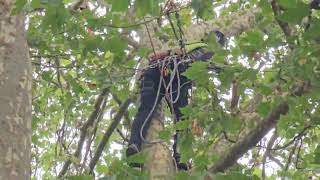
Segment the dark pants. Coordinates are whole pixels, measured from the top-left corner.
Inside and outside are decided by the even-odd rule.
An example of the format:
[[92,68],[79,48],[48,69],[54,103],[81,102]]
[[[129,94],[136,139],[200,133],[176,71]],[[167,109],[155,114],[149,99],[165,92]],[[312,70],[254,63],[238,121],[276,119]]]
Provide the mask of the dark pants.
[[[151,116],[148,120],[147,117],[150,112],[155,104],[156,98],[157,100],[156,105],[157,106],[165,94],[166,93],[163,81],[162,81],[160,92],[157,99],[158,86],[159,87],[161,73],[158,67],[150,68],[145,71],[142,77],[140,96],[140,101],[141,103],[132,125],[131,132],[131,136],[128,144],[134,144],[140,149],[143,142],[140,135],[140,131],[144,123],[146,123],[143,129],[142,134],[144,138],[150,125],[150,122],[153,116]],[[181,74],[185,69],[184,65],[180,64],[178,70],[179,68],[180,88],[180,93],[177,102],[170,104],[170,100],[166,99],[171,111],[174,112],[175,117],[177,121],[181,120],[183,115],[180,110],[181,107],[185,107],[188,103],[188,91],[191,87],[191,81]],[[172,83],[172,92],[173,100],[177,99],[178,91],[178,80],[177,76],[175,76]],[[177,134],[175,134],[174,139],[173,152],[174,150],[174,157],[179,156],[177,152]],[[170,75],[163,77],[166,85],[170,80]],[[131,154],[127,152],[127,156],[130,156]],[[154,110],[157,108],[155,107]]]
[[[142,140],[140,136],[140,131],[145,121],[147,121],[142,131],[142,136],[145,137],[148,129],[150,125],[150,120],[152,119],[152,115],[148,120],[147,117],[151,111],[157,99],[156,105],[158,105],[162,98],[166,93],[164,85],[162,83],[160,93],[158,99],[157,98],[157,93],[160,81],[161,74],[159,68],[148,68],[143,75],[142,80],[141,86],[140,99],[141,104],[132,125],[131,132],[131,136],[129,141],[129,145],[134,144],[140,150],[141,148]],[[184,64],[180,64],[178,68],[180,83],[180,93],[177,102],[174,103],[172,107],[169,103],[170,111],[173,112],[177,121],[182,120],[183,115],[180,110],[181,107],[185,107],[188,103],[188,90],[192,87],[191,81],[180,74],[187,69],[188,65]],[[207,50],[203,48],[198,48],[189,53],[192,59],[200,61],[207,61],[212,57],[214,53]],[[174,77],[172,84],[172,95],[174,100],[177,98],[178,82],[177,76]],[[177,150],[178,131],[174,136],[174,142],[173,146],[174,156],[178,163],[180,157]],[[126,153],[128,157],[138,151],[128,148]],[[165,76],[164,78],[166,85],[170,80],[170,76]],[[170,65],[170,69],[174,68]]]

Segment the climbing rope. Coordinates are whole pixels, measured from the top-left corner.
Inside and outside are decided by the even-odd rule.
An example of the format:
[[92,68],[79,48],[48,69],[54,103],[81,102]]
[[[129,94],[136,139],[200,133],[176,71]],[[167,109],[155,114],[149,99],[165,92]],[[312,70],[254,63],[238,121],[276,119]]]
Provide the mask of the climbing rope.
[[[159,98],[162,85],[163,84],[165,91],[165,96],[169,103],[173,116],[174,121],[176,121],[175,113],[174,111],[173,104],[179,100],[181,84],[180,80],[179,69],[179,65],[183,63],[187,63],[193,60],[186,53],[184,39],[184,34],[181,25],[180,15],[176,9],[175,13],[175,17],[177,22],[177,26],[179,31],[179,37],[176,30],[176,29],[170,16],[170,12],[168,10],[166,14],[168,18],[171,27],[173,31],[174,35],[178,42],[183,56],[174,55],[170,55],[166,57],[162,60],[161,59],[157,62],[150,65],[149,68],[154,68],[160,66],[161,70],[160,71],[160,76],[159,83],[156,96],[155,101],[142,126],[140,130],[140,137],[145,144],[150,144],[160,143],[164,141],[156,141],[150,142],[145,139],[143,135],[143,131],[146,125],[149,121],[158,103]],[[173,62],[173,67],[169,80],[167,85],[164,78],[164,71],[167,67],[171,65]],[[156,54],[154,48],[150,34],[147,25],[146,27],[149,37],[151,45],[152,46],[154,55]],[[173,92],[173,82],[175,77],[177,77],[177,90]],[[168,0],[166,3],[164,8],[166,8],[170,3],[172,7],[177,8],[175,4]],[[176,91],[177,95],[174,100],[173,95]]]
[[[148,114],[140,130],[140,137],[145,144],[151,144],[160,143],[164,141],[154,141],[150,142],[145,139],[143,135],[143,131],[146,125],[149,121],[158,103],[158,101],[160,96],[160,92],[162,85],[164,86],[165,90],[165,95],[168,101],[172,111],[173,118],[176,122],[175,114],[173,106],[173,104],[177,102],[179,98],[180,94],[181,84],[179,74],[179,70],[178,68],[180,64],[184,63],[188,63],[192,61],[192,59],[188,56],[183,56],[183,57],[176,55],[172,55],[164,58],[161,62],[157,62],[157,64],[161,63],[161,66],[159,83],[155,100],[150,112]],[[164,72],[167,67],[171,65],[172,62],[173,64],[172,74],[171,72],[168,84],[166,84],[164,77]],[[173,99],[173,95],[174,91],[173,90],[173,81],[176,75],[177,79],[177,90],[174,92],[177,92],[177,95],[175,99]],[[176,60],[180,59],[180,61]]]
[[169,21],[170,25],[176,39],[177,39],[178,43],[183,55],[185,56],[186,54],[184,39],[184,33],[181,26],[181,21],[180,16],[178,12],[179,11],[175,11],[175,17],[177,22],[176,24],[178,28],[179,32],[179,37],[176,31],[175,25],[174,25],[169,12],[167,12],[167,17]]

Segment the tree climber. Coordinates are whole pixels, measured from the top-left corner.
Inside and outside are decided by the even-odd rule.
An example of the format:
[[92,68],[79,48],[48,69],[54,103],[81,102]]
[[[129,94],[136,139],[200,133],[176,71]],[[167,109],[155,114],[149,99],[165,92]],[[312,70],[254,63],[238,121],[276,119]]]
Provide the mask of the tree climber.
[[[213,36],[215,35],[218,43],[222,46],[224,46],[225,40],[224,34],[218,31],[211,31],[206,37],[206,39],[202,39],[201,42],[193,43],[184,45],[184,48],[178,48],[171,50],[159,52],[148,56],[149,62],[149,66],[143,74],[140,89],[140,106],[131,127],[131,135],[126,153],[127,158],[128,157],[141,151],[141,143],[147,143],[145,137],[151,121],[153,113],[164,95],[171,111],[174,114],[176,121],[182,120],[183,115],[180,110],[180,108],[185,107],[188,103],[188,90],[191,89],[192,85],[191,81],[182,75],[193,61],[206,61],[210,60],[214,53],[208,50],[206,42]],[[173,152],[173,156],[176,162],[178,169],[187,170],[188,168],[186,164],[180,162],[180,156],[177,150],[177,142],[178,136],[177,132],[174,136]],[[131,163],[130,166],[135,167],[141,167],[141,164],[135,163]]]

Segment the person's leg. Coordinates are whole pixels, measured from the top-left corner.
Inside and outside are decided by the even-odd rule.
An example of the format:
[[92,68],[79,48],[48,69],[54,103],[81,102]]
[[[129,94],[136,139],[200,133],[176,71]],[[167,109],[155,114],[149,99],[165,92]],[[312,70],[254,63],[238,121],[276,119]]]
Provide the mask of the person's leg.
[[[140,134],[141,128],[142,130],[142,135],[144,138],[149,127],[153,112],[150,112],[157,107],[153,106],[157,106],[160,101],[162,97],[161,93],[157,95],[158,87],[159,87],[160,73],[158,69],[156,68],[151,68],[146,71],[143,75],[143,76],[141,84],[140,97],[140,106],[131,127],[131,135],[129,141],[129,145],[126,154],[127,157],[132,155],[135,154],[141,150],[142,139]],[[148,120],[147,118],[150,113],[152,113]]]
[[[180,84],[178,83],[177,78],[175,78],[172,85],[173,87],[173,91],[172,96],[173,94],[173,100],[177,99],[178,97],[177,102],[174,103],[167,99],[168,102],[172,113],[173,111],[177,122],[178,121],[183,120],[183,115],[180,109],[180,108],[184,107],[188,105],[188,90],[191,89],[191,81],[184,76],[180,75]],[[173,156],[179,169],[184,170],[188,170],[188,168],[187,164],[183,163],[180,162],[180,155],[177,149],[178,136],[179,132],[177,130],[174,136],[173,151]],[[178,89],[180,89],[180,91],[178,94]]]

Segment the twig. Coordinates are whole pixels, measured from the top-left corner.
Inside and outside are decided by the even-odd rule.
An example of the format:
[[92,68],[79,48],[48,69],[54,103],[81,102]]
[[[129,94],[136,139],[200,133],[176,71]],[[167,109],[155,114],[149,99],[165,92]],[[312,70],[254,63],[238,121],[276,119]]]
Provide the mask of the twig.
[[[85,166],[86,160],[91,148],[91,145],[96,136],[96,134],[99,122],[100,122],[104,115],[105,110],[106,106],[106,103],[105,102],[101,103],[103,104],[100,112],[99,113],[97,120],[94,124],[94,128],[92,134],[91,133],[91,138],[87,140],[87,145],[85,154],[83,160],[82,166],[80,167],[80,171],[82,174],[82,170]],[[105,99],[106,101],[106,98]]]
[[222,131],[223,134],[225,139],[230,142],[232,143],[236,143],[236,141],[229,138],[226,132],[227,131]]
[[[62,69],[71,69],[76,67],[78,66],[74,66],[70,64],[71,65],[63,66],[49,65],[42,64],[37,62],[32,62],[33,65],[40,66],[47,68],[51,68]],[[79,65],[78,67],[80,67]]]
[[271,149],[274,144],[276,139],[277,139],[278,135],[277,136],[276,130],[273,135],[271,137],[268,143],[267,144],[267,148],[263,156],[262,163],[262,179],[265,180],[266,177],[265,172],[265,166],[267,158],[270,156]]
[[271,155],[269,155],[269,159],[276,163],[279,167],[283,169],[284,167],[284,166],[279,159],[276,158]]
[[233,113],[239,102],[239,96],[240,98],[238,91],[239,87],[238,89],[238,84],[237,80],[233,80],[232,83],[232,95],[230,108]]
[[[60,87],[62,94],[64,94],[63,86],[61,80],[61,73],[59,68],[56,68],[57,77],[58,83]],[[56,56],[55,61],[56,67],[60,67],[60,63],[58,58]]]
[[300,154],[303,143],[303,138],[300,139],[300,144],[298,148],[298,152],[297,152],[295,165],[296,169],[302,169],[304,168],[298,167],[299,160],[300,158]]
[[270,150],[275,150],[284,149],[291,145],[292,144],[298,139],[302,137],[308,129],[312,127],[310,124],[309,126],[307,126],[297,135],[290,141],[286,144],[285,145],[276,147]]
[[145,25],[147,32],[150,42],[151,45],[153,50],[154,55],[156,55],[155,48],[153,43],[152,38],[150,34],[150,32],[147,24],[145,24]]
[[125,142],[129,142],[129,140],[122,132],[118,127],[116,130],[118,133],[122,138]]
[[292,160],[292,156],[294,155],[296,148],[299,142],[300,141],[295,141],[294,147],[293,147],[292,151],[290,151],[288,158],[288,160],[285,166],[284,167],[284,171],[287,171],[290,165]]

